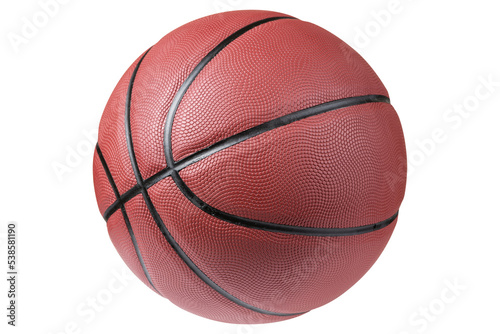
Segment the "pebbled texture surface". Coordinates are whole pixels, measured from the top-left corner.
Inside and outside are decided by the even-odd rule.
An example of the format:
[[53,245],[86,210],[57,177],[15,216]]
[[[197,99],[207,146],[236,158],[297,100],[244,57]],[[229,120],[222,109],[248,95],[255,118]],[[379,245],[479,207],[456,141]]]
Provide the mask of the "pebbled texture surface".
[[[224,39],[241,28],[252,23],[266,18],[286,15],[274,12],[254,11],[238,12],[226,13],[221,16],[216,15],[202,18],[182,26],[168,34],[151,49],[138,71],[134,86],[132,102],[131,123],[131,129],[138,165],[143,177],[147,178],[166,167],[163,145],[163,131],[167,113],[173,98],[186,78],[203,58]],[[215,91],[206,91],[207,96]]]
[[[212,206],[232,214],[273,223],[309,227],[354,227],[376,223],[392,216],[398,209],[404,194],[406,161],[403,135],[396,111],[387,103],[371,103],[337,110],[298,121],[262,134],[220,151],[181,170],[179,174],[195,194]],[[343,98],[367,95],[387,95],[387,91],[369,65],[352,49],[332,34],[310,23],[294,19],[284,19],[265,23],[248,31],[230,43],[204,67],[185,94],[173,122],[172,143],[174,159],[179,160],[230,136],[273,119],[308,107]],[[196,207],[180,191],[169,176],[147,189],[152,201],[168,230],[182,250],[213,282],[230,294],[248,304],[271,312],[286,313],[306,312],[338,297],[363,276],[381,254],[397,223],[366,234],[340,237],[322,237],[271,232],[236,225],[213,217]],[[144,180],[166,168],[164,149],[164,125],[172,100],[184,81],[202,59],[223,40],[241,28],[265,18],[287,16],[279,13],[260,11],[235,11],[201,18],[174,30],[152,47],[139,68],[133,86],[130,114],[131,133],[139,170]],[[150,287],[144,272],[148,272],[157,292],[185,310],[214,320],[237,323],[263,323],[284,320],[295,316],[276,316],[263,314],[236,304],[209,286],[188,267],[165,238],[145,204],[141,193],[126,202],[125,206],[144,264],[142,268],[120,209],[113,213],[107,223],[109,235],[120,255],[135,274]],[[137,59],[120,80],[105,108],[99,128],[99,145],[121,196],[136,184],[127,147],[124,118],[127,90]],[[99,160],[94,157],[94,183],[99,210],[103,213],[116,199]]]
[[346,237],[320,237],[293,235],[246,228],[219,220],[196,208],[184,197],[170,178],[151,187],[149,193],[164,222],[178,243],[193,261],[215,282],[233,295],[250,304],[270,311],[288,313],[304,312],[323,305],[338,297],[362,277],[379,256],[391,235],[396,222],[381,230],[370,233]]
[[[136,276],[145,284],[149,287],[152,288],[148,281],[142,268],[125,223],[121,210],[119,210],[112,215],[108,220],[107,225],[108,233],[113,243],[119,254],[124,260],[127,265]],[[134,233],[138,226],[134,223]]]
[[[136,182],[129,159],[125,134],[124,115],[126,98],[129,81],[133,71],[142,55],[131,65],[131,66],[122,77],[115,88],[104,110],[99,126],[98,140],[101,150],[116,184],[120,194],[122,194],[135,185]],[[98,198],[102,195],[96,192]]]
[[101,214],[104,214],[105,210],[114,202],[116,201],[116,197],[103,167],[101,163],[96,150],[95,149],[93,159],[93,181],[95,189],[100,191],[96,191],[96,197],[99,210]]
[[[369,65],[351,48],[327,31],[313,24],[297,20],[278,20],[261,25],[249,31],[231,43],[204,68],[185,95],[177,111],[173,125],[172,138],[173,153],[176,161],[216,142],[252,127],[295,111],[323,103],[348,97],[372,94],[388,96],[387,91]],[[196,110],[196,118],[191,117]]]
[[[136,237],[148,270],[157,290],[175,304],[180,307],[196,314],[215,320],[236,323],[241,322],[256,323],[282,321],[293,317],[271,316],[258,313],[235,304],[224,297],[211,288],[190,270],[173,249],[166,241],[149,213],[142,196],[137,196],[125,204],[130,219],[134,224]],[[172,186],[172,179],[165,179],[160,183]],[[162,217],[166,225],[170,229],[169,217]],[[174,186],[169,196],[175,191],[179,191]],[[182,221],[175,221],[176,225]],[[162,195],[165,199],[166,192]]]
[[386,103],[372,103],[333,111],[301,120],[250,139],[212,155],[180,171],[183,180],[195,194],[212,207],[239,216],[273,223],[321,228],[344,228],[373,224],[392,216],[399,208],[404,192],[403,182],[396,188],[391,179],[379,173],[384,170],[388,176],[398,172],[400,158],[404,158],[404,147],[403,136],[398,117],[392,106]]

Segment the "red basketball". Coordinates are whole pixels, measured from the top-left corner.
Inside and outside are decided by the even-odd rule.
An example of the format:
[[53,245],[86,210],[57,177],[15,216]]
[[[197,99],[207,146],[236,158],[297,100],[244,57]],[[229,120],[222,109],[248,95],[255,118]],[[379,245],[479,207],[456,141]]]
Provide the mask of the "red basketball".
[[102,116],[94,161],[94,185],[99,208],[105,219],[111,240],[130,269],[150,288],[182,308],[206,318],[233,323],[266,323],[292,318],[332,301],[348,289],[363,276],[381,254],[395,226],[406,183],[406,160],[403,134],[397,114],[390,103],[386,89],[369,65],[349,46],[327,31],[315,25],[280,13],[264,11],[235,11],[201,18],[172,31],[135,61],[116,86]]

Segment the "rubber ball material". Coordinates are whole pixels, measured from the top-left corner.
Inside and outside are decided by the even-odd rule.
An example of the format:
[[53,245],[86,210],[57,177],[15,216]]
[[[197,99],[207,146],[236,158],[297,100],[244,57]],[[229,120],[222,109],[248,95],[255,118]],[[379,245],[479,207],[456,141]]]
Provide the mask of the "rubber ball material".
[[136,60],[121,79],[112,94],[102,116],[94,161],[94,184],[99,209],[106,220],[110,238],[126,264],[152,290],[184,309],[207,318],[230,323],[268,323],[292,318],[332,301],[356,283],[371,267],[384,249],[394,229],[406,182],[406,158],[403,134],[397,114],[390,103],[386,89],[369,65],[349,46],[327,31],[313,24],[279,13],[264,11],[234,11],[201,18],[172,31]]

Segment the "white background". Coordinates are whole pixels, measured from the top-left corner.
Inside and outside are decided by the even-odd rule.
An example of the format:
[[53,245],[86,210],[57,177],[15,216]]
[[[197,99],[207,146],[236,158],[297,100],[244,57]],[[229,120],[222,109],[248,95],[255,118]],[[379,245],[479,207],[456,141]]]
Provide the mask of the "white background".
[[[500,312],[499,236],[500,142],[500,79],[499,6],[492,0],[459,1],[403,0],[387,0],[339,1],[200,0],[196,1],[125,1],[69,0],[21,45],[14,46],[10,40],[14,34],[22,36],[22,27],[43,9],[36,0],[2,1],[0,8],[1,36],[0,88],[1,100],[0,142],[1,146],[0,273],[0,333],[207,333],[228,334],[303,333],[377,333],[392,334],[441,333],[499,333],[498,316]],[[91,164],[94,141],[84,134],[93,135],[108,97],[120,77],[137,56],[171,30],[191,20],[223,10],[266,9],[284,12],[324,27],[357,49],[378,73],[388,89],[405,131],[410,169],[406,196],[400,211],[399,223],[384,253],[365,277],[345,294],[333,302],[298,318],[274,324],[243,326],[214,322],[185,312],[152,292],[129,272],[111,243],[94,199]],[[6,227],[8,220],[19,223],[20,266],[18,328],[6,326]],[[106,303],[97,311],[90,311],[89,301],[98,297]],[[69,168],[59,177],[54,169],[59,163]],[[70,167],[65,161],[76,152]],[[495,83],[490,87],[483,84],[489,80]]]

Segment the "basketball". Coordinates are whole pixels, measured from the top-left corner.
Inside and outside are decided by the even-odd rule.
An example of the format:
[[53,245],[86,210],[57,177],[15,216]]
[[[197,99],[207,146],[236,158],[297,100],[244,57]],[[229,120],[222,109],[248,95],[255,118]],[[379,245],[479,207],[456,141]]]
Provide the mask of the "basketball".
[[111,241],[131,271],[149,288],[183,309],[206,318],[229,323],[269,323],[293,318],[333,301],[355,284],[373,265],[384,249],[395,227],[406,184],[406,154],[402,127],[384,86],[374,71],[356,51],[331,33],[311,23],[278,12],[245,10],[215,14],[188,23],[171,32],[137,58],[119,81],[106,106],[101,119],[93,164],[94,187],[99,210],[104,218]]

